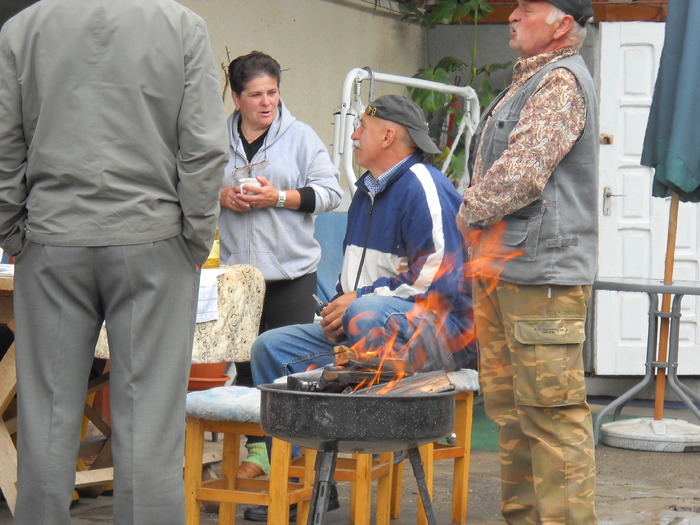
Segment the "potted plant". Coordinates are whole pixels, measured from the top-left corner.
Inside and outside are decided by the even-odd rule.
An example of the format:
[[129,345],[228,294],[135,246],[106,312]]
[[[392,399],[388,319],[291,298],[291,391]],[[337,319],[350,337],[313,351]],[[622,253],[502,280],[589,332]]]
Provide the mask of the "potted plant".
[[190,368],[190,374],[188,384],[188,390],[203,390],[218,386],[222,386],[231,378],[225,372],[228,362],[221,362],[219,363],[208,363],[192,364]]

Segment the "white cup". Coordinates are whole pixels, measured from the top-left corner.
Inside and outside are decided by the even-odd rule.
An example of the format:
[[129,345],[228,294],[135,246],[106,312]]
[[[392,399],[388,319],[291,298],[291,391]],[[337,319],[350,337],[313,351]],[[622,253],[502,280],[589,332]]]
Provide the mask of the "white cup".
[[239,185],[241,188],[241,192],[246,195],[252,194],[252,192],[247,192],[245,187],[261,187],[261,183],[255,178],[240,178],[239,181]]

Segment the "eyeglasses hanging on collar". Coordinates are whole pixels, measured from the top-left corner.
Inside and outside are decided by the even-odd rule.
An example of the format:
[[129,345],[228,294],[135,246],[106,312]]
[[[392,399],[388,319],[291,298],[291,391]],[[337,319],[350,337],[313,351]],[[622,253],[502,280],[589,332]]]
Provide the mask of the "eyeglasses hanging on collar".
[[254,163],[250,164],[250,163],[240,167],[236,167],[236,162],[234,159],[234,165],[233,172],[234,177],[238,178],[241,176],[246,175],[250,176],[255,171],[262,171],[270,162],[266,158],[259,162]]
[[[242,176],[251,176],[254,171],[260,172],[265,169],[270,162],[267,158],[267,152],[266,147],[267,135],[266,133],[262,147],[264,154],[264,160],[254,163],[249,163],[240,167],[237,166],[238,155],[234,155],[234,165],[232,173],[235,178],[239,178]],[[238,140],[242,147],[244,146],[239,134]]]

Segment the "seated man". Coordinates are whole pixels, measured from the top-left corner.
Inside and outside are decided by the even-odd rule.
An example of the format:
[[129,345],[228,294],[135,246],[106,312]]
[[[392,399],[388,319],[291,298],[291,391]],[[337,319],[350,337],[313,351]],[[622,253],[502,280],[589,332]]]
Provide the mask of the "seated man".
[[454,219],[461,203],[461,196],[443,173],[422,161],[422,153],[440,153],[429,137],[422,110],[407,98],[387,94],[372,102],[363,114],[360,127],[353,134],[356,162],[368,170],[356,183],[357,189],[348,212],[348,224],[344,242],[344,259],[335,297],[321,312],[321,323],[286,326],[263,333],[253,344],[251,362],[254,385],[269,383],[282,376],[324,366],[334,361],[334,346],[362,344],[365,350],[376,349],[407,359],[413,371],[460,368],[471,364],[475,359],[472,341],[472,316],[469,283],[464,279],[465,247]]

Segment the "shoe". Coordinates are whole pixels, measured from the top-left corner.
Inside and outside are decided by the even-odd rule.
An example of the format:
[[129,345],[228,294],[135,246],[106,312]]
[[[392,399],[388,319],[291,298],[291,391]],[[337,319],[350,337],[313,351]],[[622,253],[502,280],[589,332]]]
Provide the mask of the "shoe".
[[[244,512],[244,519],[248,521],[259,522],[267,522],[268,518],[268,507],[260,505],[248,508]],[[330,490],[327,511],[337,510],[340,506],[336,484],[333,483]],[[297,505],[293,503],[290,507],[289,519],[290,523],[296,521],[297,513]]]
[[251,462],[247,461],[243,461],[239,466],[237,473],[237,478],[246,478],[250,479],[265,475],[264,470],[259,466]]
[[[244,519],[248,521],[259,522],[267,522],[268,518],[268,506],[259,505],[248,508],[244,511]],[[295,522],[297,515],[297,504],[293,504],[290,506],[289,519],[290,522]]]

